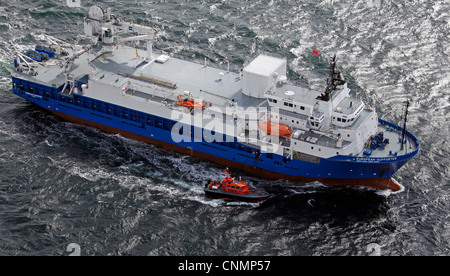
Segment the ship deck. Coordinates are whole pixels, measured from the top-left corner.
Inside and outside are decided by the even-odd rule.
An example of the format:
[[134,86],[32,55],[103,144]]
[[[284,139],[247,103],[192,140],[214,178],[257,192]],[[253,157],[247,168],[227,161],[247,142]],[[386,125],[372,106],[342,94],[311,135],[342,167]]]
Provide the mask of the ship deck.
[[[398,156],[406,155],[416,150],[417,150],[417,141],[414,141],[415,137],[410,135],[405,135],[405,141],[402,149],[401,145],[402,131],[400,128],[396,128],[380,123],[378,126],[378,131],[383,133],[384,139],[388,139],[388,143],[382,145],[376,149],[372,150],[369,145],[368,148],[371,152],[370,157],[379,158]],[[357,155],[359,156],[365,156],[364,151]]]
[[[185,96],[188,92],[196,99],[200,98],[208,105],[228,107],[233,99],[241,107],[267,107],[269,102],[264,98],[259,99],[242,94],[242,80],[240,75],[234,72],[172,57],[168,57],[162,62],[158,62],[159,57],[165,57],[159,53],[154,53],[155,60],[147,62],[144,57],[137,56],[135,47],[121,46],[117,48],[95,54],[88,52],[80,55],[66,72],[62,66],[48,64],[40,70],[38,76],[28,77],[38,82],[57,87],[64,84],[65,78],[64,73],[68,72],[77,79],[90,75],[89,79],[118,88],[130,83],[149,89],[136,90],[125,90],[123,96],[142,102],[152,102],[176,101],[179,95]],[[406,154],[416,149],[414,141],[407,137],[407,145],[401,151],[399,139],[401,131],[385,125],[379,125],[381,131],[385,134],[384,138],[390,139],[388,143],[372,151],[370,157],[386,157]],[[303,102],[313,104],[320,93],[286,83],[281,85],[277,85],[270,93],[283,95],[286,91],[294,91],[296,96],[301,97]],[[334,140],[313,131],[305,131],[304,139],[313,138],[314,144],[322,145],[327,147],[334,148],[336,144]],[[352,127],[357,128],[366,117],[364,109],[361,115],[354,123]],[[343,148],[351,142],[343,141]],[[366,156],[362,150],[357,156]],[[353,109],[358,106],[360,102],[355,102]],[[344,102],[342,106],[349,106],[349,102]],[[91,96],[88,91],[87,96]]]
[[[219,106],[228,106],[229,102],[234,99],[241,107],[253,106],[251,107],[267,106],[266,99],[258,99],[247,96],[241,93],[242,88],[241,79],[237,73],[225,70],[172,57],[168,58],[164,63],[155,61],[147,62],[142,57],[137,57],[135,48],[120,46],[119,50],[113,49],[113,51],[103,54],[91,63],[100,71],[93,79],[109,84],[115,84],[120,85],[127,80],[133,82],[138,83],[142,86],[157,86],[161,91],[165,91],[168,99],[175,100],[177,95],[185,95],[189,93],[196,99],[201,98],[204,102],[213,104]],[[151,97],[144,91],[138,91],[131,96],[143,99],[146,101]],[[156,60],[161,54],[154,53]]]

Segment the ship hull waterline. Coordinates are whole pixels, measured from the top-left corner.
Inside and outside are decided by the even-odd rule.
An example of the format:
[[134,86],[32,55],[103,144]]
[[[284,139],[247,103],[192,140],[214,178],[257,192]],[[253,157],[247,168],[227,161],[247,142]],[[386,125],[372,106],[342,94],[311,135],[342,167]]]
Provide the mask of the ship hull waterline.
[[289,175],[266,170],[256,167],[237,162],[217,156],[169,143],[156,139],[148,137],[91,121],[76,117],[50,109],[44,108],[46,110],[67,121],[100,129],[108,133],[119,134],[127,138],[155,145],[165,150],[171,150],[183,154],[206,160],[231,169],[241,170],[256,176],[272,180],[277,180],[282,179],[299,183],[305,183],[318,181],[324,184],[347,186],[362,186],[382,190],[400,191],[404,188],[390,177],[364,178],[330,178],[308,177]]

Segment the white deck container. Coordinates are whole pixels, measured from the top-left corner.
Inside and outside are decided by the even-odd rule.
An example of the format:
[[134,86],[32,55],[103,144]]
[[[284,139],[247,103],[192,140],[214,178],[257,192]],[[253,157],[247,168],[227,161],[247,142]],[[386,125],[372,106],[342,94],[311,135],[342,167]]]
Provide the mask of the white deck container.
[[242,91],[245,95],[257,98],[263,98],[265,93],[274,86],[279,79],[286,79],[286,71],[287,63],[286,59],[282,59],[265,55],[260,55],[256,58],[243,69],[243,86]]

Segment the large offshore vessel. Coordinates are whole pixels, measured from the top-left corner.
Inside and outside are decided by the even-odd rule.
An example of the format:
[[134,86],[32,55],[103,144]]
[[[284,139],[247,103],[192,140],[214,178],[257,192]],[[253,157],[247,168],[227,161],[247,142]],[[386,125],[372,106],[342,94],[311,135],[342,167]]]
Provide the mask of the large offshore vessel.
[[[402,187],[391,178],[398,169],[419,152],[419,141],[406,129],[378,118],[377,113],[360,99],[351,96],[345,80],[337,67],[335,57],[330,64],[331,75],[324,92],[313,91],[291,84],[287,79],[287,60],[262,53],[236,72],[200,63],[186,61],[152,49],[156,29],[127,22],[112,14],[110,9],[95,5],[88,10],[84,19],[84,33],[94,41],[91,45],[72,45],[46,35],[46,45],[38,45],[29,51],[16,53],[12,75],[13,93],[69,121],[95,127],[182,153],[209,160],[226,167],[239,169],[268,179],[285,179],[297,182],[319,181],[326,184],[358,185],[397,191]],[[132,46],[133,41],[145,41],[147,50],[138,50]]]

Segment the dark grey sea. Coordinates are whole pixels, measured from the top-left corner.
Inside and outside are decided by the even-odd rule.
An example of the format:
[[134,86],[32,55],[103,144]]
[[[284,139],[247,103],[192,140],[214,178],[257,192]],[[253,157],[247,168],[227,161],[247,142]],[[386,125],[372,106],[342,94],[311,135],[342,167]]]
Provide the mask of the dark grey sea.
[[[67,7],[67,0],[0,0],[0,255],[67,255],[78,252],[82,255],[223,256],[384,255],[450,255],[449,121],[450,117],[450,1],[368,0],[302,0],[228,0],[104,1],[78,0],[82,7]],[[209,162],[182,155],[87,127],[66,122],[12,94],[11,80],[8,70],[15,52],[33,47],[47,34],[71,43],[86,43],[81,19],[93,3],[111,7],[116,14],[140,24],[157,27],[159,31],[154,48],[171,54],[220,66],[227,64],[237,68],[261,51],[287,57],[289,78],[311,89],[324,90],[328,71],[328,60],[335,54],[352,91],[377,110],[380,118],[401,124],[406,99],[411,100],[407,127],[421,142],[421,152],[397,172],[394,178],[405,188],[401,193],[395,193],[359,188],[327,186],[318,182],[299,184],[282,181],[270,181],[247,175],[242,176],[271,193],[272,197],[263,203],[240,203],[204,197],[202,181],[217,176],[221,168]]]

